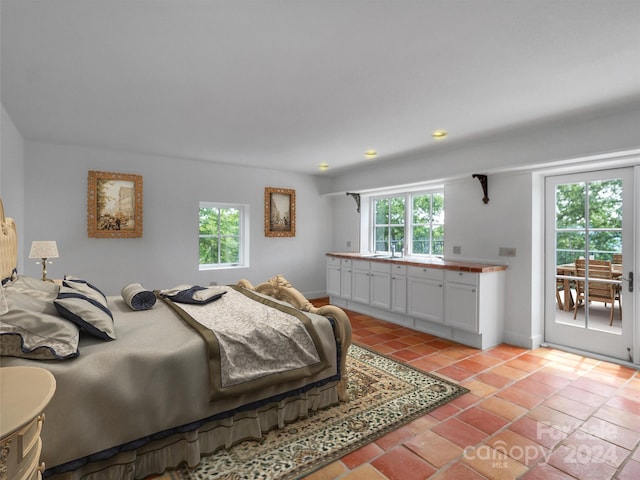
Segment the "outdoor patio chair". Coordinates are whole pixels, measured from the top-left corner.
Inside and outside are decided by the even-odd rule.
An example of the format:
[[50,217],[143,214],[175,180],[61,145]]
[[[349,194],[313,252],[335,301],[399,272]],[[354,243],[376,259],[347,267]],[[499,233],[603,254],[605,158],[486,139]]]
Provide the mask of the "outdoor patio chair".
[[569,282],[569,288],[568,292],[565,292],[566,283],[564,279],[560,278],[556,278],[556,298],[558,307],[561,311],[565,309],[564,301],[567,300],[567,310],[570,310],[575,304],[573,300],[573,296],[571,290],[571,285]]
[[[616,288],[617,284],[613,282],[614,278],[611,268],[611,262],[599,260],[589,260],[589,273],[588,292],[585,292],[585,274],[586,272],[584,259],[576,259],[575,263],[576,267],[576,299],[574,309],[574,319],[576,319],[578,308],[592,301],[602,302],[606,305],[611,303],[610,320],[609,326],[613,324],[613,320],[615,300],[618,300],[620,312],[620,317],[622,320],[622,310],[620,294],[620,289]],[[594,279],[609,280],[607,281],[598,281]]]

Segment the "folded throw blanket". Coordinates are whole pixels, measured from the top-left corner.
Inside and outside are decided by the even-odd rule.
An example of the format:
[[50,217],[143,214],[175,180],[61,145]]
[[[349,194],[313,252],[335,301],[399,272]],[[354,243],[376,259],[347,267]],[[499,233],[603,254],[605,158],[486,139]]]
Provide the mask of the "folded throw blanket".
[[154,292],[146,289],[139,283],[131,283],[122,288],[121,294],[123,299],[128,306],[134,310],[146,310],[150,309],[155,305],[156,299]]

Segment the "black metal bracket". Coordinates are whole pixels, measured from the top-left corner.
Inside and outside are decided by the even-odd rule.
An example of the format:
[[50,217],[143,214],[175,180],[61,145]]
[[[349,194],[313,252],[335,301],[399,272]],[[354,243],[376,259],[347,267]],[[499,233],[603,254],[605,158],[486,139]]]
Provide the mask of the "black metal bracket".
[[353,197],[356,203],[357,207],[357,213],[360,213],[360,195],[359,193],[355,193],[347,192],[346,195]]
[[486,205],[489,201],[488,192],[488,180],[487,175],[479,174],[473,174],[472,176],[473,178],[477,178],[480,182],[483,190],[484,196],[482,200]]

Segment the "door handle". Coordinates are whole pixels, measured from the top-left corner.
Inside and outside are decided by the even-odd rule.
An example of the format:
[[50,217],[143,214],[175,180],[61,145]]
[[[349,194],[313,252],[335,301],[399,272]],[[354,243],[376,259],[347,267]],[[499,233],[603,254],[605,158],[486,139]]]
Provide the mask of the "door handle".
[[628,277],[629,278],[621,277],[621,279],[627,281],[628,283],[628,290],[629,292],[633,292],[634,275],[633,272],[629,272]]

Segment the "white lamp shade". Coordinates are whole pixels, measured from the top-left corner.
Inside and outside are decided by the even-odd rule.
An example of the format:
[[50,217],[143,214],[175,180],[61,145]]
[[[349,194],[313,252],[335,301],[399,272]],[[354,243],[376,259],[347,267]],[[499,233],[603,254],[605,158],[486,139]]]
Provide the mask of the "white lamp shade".
[[29,256],[29,258],[58,258],[59,256],[57,245],[56,241],[33,241],[32,244]]

